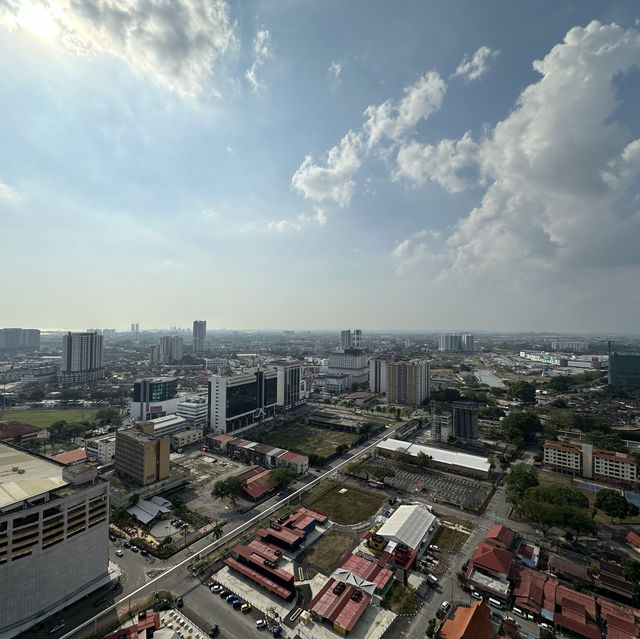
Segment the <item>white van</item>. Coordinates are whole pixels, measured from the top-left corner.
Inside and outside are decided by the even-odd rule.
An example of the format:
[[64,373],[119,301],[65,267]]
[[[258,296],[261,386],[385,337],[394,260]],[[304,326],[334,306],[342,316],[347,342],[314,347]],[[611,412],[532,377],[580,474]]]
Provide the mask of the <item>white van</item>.
[[490,605],[496,608],[501,609],[503,608],[503,603],[500,601],[494,598],[489,598],[488,601],[489,605]]
[[525,613],[518,607],[514,607],[513,609],[513,613],[523,618],[526,618]]

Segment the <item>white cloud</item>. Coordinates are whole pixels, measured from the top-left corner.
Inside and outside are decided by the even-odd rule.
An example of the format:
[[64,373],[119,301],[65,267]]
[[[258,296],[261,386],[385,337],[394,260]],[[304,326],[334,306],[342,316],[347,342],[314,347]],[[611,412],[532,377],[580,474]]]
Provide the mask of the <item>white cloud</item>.
[[355,191],[356,184],[353,177],[362,164],[362,142],[360,134],[349,131],[338,144],[328,152],[326,166],[319,166],[313,163],[313,158],[308,154],[292,178],[292,186],[299,191],[307,198],[318,201],[331,200],[341,206],[346,206],[350,201]]
[[440,237],[440,232],[432,230],[423,230],[413,234],[410,238],[397,242],[395,247],[392,252],[392,257],[396,260],[397,264],[396,273],[402,275],[414,268],[418,266],[424,267],[426,264],[434,266],[441,260],[441,256],[435,246]]
[[319,207],[314,207],[314,212],[310,214],[300,214],[293,220],[286,220],[272,221],[268,223],[267,228],[280,233],[290,231],[301,231],[310,224],[316,225],[319,227],[324,227],[327,223],[327,217],[323,209]]
[[292,186],[307,198],[319,201],[330,200],[343,207],[348,205],[355,192],[356,184],[354,177],[361,165],[366,154],[385,143],[392,147],[396,146],[416,125],[420,120],[425,119],[440,107],[447,86],[437,72],[432,71],[427,73],[412,85],[404,89],[405,96],[397,103],[392,100],[388,100],[378,106],[368,106],[364,113],[365,120],[360,130],[348,132],[339,143],[328,152],[325,167],[315,164],[311,155],[307,155],[292,179]]
[[[437,249],[443,277],[456,285],[492,282],[493,289],[506,295],[510,285],[515,290],[556,290],[559,298],[579,297],[594,302],[640,278],[640,253],[637,249],[640,232],[640,144],[616,118],[621,98],[613,81],[640,63],[640,31],[593,22],[584,28],[576,27],[542,59],[533,64],[542,78],[524,89],[511,113],[475,144],[466,133],[459,141],[443,140],[434,146],[406,145],[399,156],[399,173],[419,183],[428,177],[453,190],[465,159],[479,172],[478,183],[486,188],[480,204],[456,224],[445,243]],[[428,248],[412,237],[393,248],[393,255],[399,263],[424,258]]]
[[[110,55],[116,57],[174,91],[184,95],[198,94],[211,76],[213,65],[234,40],[234,30],[229,22],[227,4],[222,0],[182,0],[178,3],[169,3],[164,0],[43,0],[38,4],[38,21],[42,26],[47,20],[51,27],[45,35],[52,37],[67,51],[77,55]],[[26,28],[39,32],[25,17],[21,3],[9,2],[0,7],[0,23],[10,30]]]
[[329,78],[331,86],[334,88],[340,85],[341,83],[342,64],[338,62],[331,62],[328,71]]
[[272,57],[270,33],[267,29],[262,28],[257,33],[254,39],[253,44],[254,60],[250,68],[245,72],[245,76],[256,92],[265,86],[257,79],[257,74],[259,70],[265,63],[268,59]]
[[364,113],[367,118],[364,124],[368,148],[370,149],[385,139],[396,143],[408,132],[413,129],[420,120],[428,118],[430,114],[439,109],[446,91],[446,84],[437,72],[431,71],[422,76],[416,83],[404,89],[405,95],[399,103],[389,100],[377,106],[368,106]]
[[460,177],[459,173],[475,162],[478,152],[478,145],[467,131],[459,140],[443,139],[435,145],[427,144],[423,145],[413,140],[399,149],[396,160],[397,164],[397,169],[394,175],[394,180],[407,179],[418,185],[423,184],[428,179],[438,183],[450,192],[458,192],[470,186],[469,180]]
[[3,200],[7,201],[14,200],[18,199],[19,195],[18,191],[14,188],[0,181],[0,201]]
[[472,56],[465,54],[461,62],[454,73],[451,77],[462,77],[468,80],[472,80],[476,79],[485,73],[488,69],[489,64],[500,52],[496,50],[493,50],[486,46],[481,46]]

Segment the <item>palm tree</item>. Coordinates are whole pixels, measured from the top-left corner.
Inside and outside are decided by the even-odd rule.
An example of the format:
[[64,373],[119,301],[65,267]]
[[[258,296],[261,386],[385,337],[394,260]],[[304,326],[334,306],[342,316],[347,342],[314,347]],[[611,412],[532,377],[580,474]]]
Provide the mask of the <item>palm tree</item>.
[[224,523],[222,522],[217,522],[213,528],[212,530],[212,534],[215,540],[219,540],[223,535],[223,527]]

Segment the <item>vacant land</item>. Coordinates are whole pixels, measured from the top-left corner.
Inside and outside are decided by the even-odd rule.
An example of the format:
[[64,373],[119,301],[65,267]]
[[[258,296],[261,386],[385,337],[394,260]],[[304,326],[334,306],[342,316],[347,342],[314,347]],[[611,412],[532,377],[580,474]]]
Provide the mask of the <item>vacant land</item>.
[[336,447],[343,444],[349,445],[358,438],[358,434],[316,427],[296,422],[280,425],[268,432],[260,434],[256,439],[264,443],[288,450],[295,450],[307,456],[314,454],[325,457],[335,452]]
[[440,549],[454,553],[459,551],[469,536],[469,534],[460,530],[448,527],[449,526],[441,526],[430,543],[437,545]]
[[[384,496],[352,486],[348,486],[327,481],[328,486],[333,484],[329,490],[309,499],[309,505],[326,513],[331,520],[339,524],[349,525],[365,521],[378,510],[384,500]],[[342,494],[339,490],[345,490]]]
[[323,572],[328,573],[334,569],[338,561],[342,556],[354,543],[354,538],[347,534],[334,530],[330,530],[321,537],[313,546],[306,559],[309,564]]
[[396,581],[391,587],[381,602],[381,606],[397,614],[410,614],[416,612],[417,608],[417,600],[415,591],[411,588],[405,588],[402,583]]
[[77,422],[85,421],[93,422],[98,409],[83,409],[73,408],[71,409],[25,409],[9,410],[2,412],[1,421],[15,421],[41,427],[48,428],[54,423],[58,421]]

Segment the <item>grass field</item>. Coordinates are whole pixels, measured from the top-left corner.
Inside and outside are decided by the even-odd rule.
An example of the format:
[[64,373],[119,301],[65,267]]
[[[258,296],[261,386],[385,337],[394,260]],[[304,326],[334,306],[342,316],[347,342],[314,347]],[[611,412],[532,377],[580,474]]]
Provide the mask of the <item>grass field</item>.
[[[349,525],[365,521],[378,510],[384,500],[383,496],[356,487],[333,483],[331,490],[310,499],[309,505],[326,513],[331,520],[341,525]],[[346,492],[342,493],[338,491],[346,487]]]
[[430,543],[436,545],[443,550],[451,552],[458,552],[469,536],[468,534],[459,530],[451,528],[447,526],[441,526]]
[[321,571],[327,573],[333,570],[338,561],[341,557],[353,544],[354,540],[350,535],[334,530],[328,530],[313,546],[306,558],[308,563]]
[[417,598],[414,590],[410,588],[405,588],[403,584],[399,582],[395,582],[386,594],[381,603],[382,607],[391,611],[397,614],[411,614],[417,611]]
[[[55,422],[63,420],[67,422],[78,422],[82,421],[83,409],[73,408],[71,409],[17,409],[4,411],[0,416],[0,420],[5,421],[16,421],[41,427],[48,428]],[[84,409],[84,421],[92,421],[98,409]]]
[[293,424],[283,424],[266,433],[261,434],[257,439],[263,443],[290,450],[299,450],[301,454],[307,455],[314,454],[325,457],[335,452],[336,447],[342,444],[349,445],[358,438],[358,434],[315,427],[299,423]]

